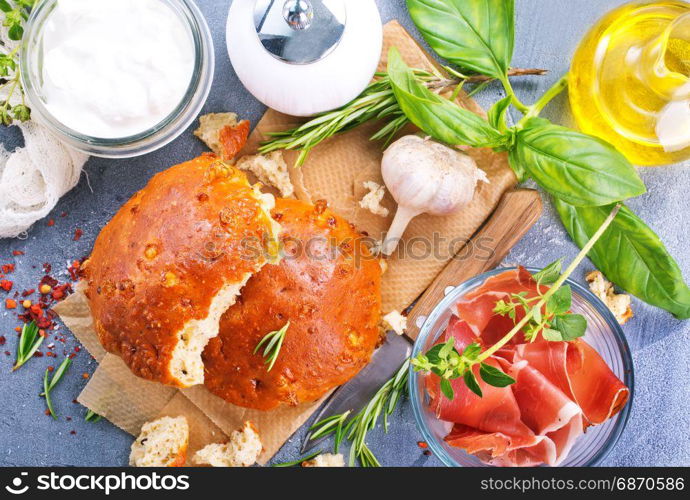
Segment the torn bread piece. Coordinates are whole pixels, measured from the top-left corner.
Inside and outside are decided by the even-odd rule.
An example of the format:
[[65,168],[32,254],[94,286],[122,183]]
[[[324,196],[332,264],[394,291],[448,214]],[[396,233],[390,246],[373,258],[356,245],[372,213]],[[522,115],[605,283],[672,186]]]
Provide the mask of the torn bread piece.
[[263,155],[250,155],[241,157],[234,166],[244,171],[248,171],[255,175],[258,180],[263,183],[274,187],[278,189],[284,198],[288,198],[293,196],[295,191],[288,172],[288,167],[284,159],[281,151],[276,151]]
[[302,467],[345,467],[344,458],[342,454],[323,453],[318,455],[312,459],[306,461],[301,464]]
[[241,429],[231,433],[229,440],[225,443],[213,443],[196,452],[193,458],[193,462],[197,465],[208,465],[214,467],[248,467],[255,464],[263,449],[259,433],[251,421],[246,421]]
[[210,153],[159,173],[124,205],[99,234],[91,255],[82,267],[86,285],[85,292],[100,342],[107,351],[119,355],[134,374],[140,377],[179,387],[186,387],[204,383],[204,369],[201,356],[207,342],[218,334],[220,317],[235,301],[242,286],[266,264],[278,260],[273,248],[280,229],[271,214],[275,199],[249,183],[245,174]]
[[227,113],[213,113],[202,115],[199,119],[200,127],[193,133],[200,139],[217,155],[227,162],[233,160],[246,143],[250,130],[250,123],[246,120],[238,120],[238,116],[234,113],[229,112]]
[[132,444],[129,462],[131,466],[140,467],[182,467],[186,460],[186,454],[189,438],[189,427],[186,418],[182,416],[174,418],[167,416],[144,424],[139,435]]
[[389,213],[388,209],[382,206],[381,203],[385,195],[385,187],[373,181],[365,181],[363,184],[364,188],[370,191],[360,200],[359,205],[363,208],[378,216],[387,217]]
[[613,284],[607,280],[600,271],[594,270],[586,275],[586,279],[589,284],[590,289],[598,298],[604,302],[614,315],[619,324],[625,324],[628,320],[634,316],[631,306],[631,297],[626,294],[619,294],[615,293]]
[[403,316],[400,312],[396,311],[392,311],[382,317],[382,319],[384,326],[395,331],[398,335],[402,335],[407,327],[407,317]]

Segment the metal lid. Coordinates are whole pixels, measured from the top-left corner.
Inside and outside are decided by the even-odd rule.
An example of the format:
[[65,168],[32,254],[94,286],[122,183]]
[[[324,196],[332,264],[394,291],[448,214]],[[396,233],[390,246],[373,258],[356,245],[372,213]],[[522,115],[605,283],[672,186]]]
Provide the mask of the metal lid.
[[257,34],[264,48],[277,59],[294,64],[309,64],[326,57],[339,43],[344,32],[346,20],[346,9],[344,0],[256,0],[254,11],[254,21]]

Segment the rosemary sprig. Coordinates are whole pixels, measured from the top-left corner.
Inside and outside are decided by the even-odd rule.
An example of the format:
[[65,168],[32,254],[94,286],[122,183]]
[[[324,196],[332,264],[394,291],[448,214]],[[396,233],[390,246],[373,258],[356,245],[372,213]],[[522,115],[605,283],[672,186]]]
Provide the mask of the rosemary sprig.
[[279,330],[270,332],[264,336],[254,349],[253,354],[256,354],[265,343],[265,347],[263,351],[263,356],[265,358],[265,363],[267,365],[267,371],[270,372],[276,361],[284,341],[285,335],[290,324],[290,320]]
[[95,423],[101,420],[102,416],[94,412],[90,409],[87,408],[87,411],[84,420],[88,422]]
[[[0,45],[0,90],[7,88],[6,97],[0,104],[0,122],[9,126],[15,119],[23,122],[29,119],[31,112],[25,101],[24,92],[21,83],[19,62],[18,58],[21,44],[19,43],[12,49],[4,45]],[[2,29],[7,29],[7,36],[10,40],[20,42],[24,32],[23,24],[28,18],[29,12],[37,0],[0,0],[0,12],[2,16]],[[21,97],[21,104],[11,105],[12,98],[17,91]]]
[[[384,148],[406,124],[408,120],[399,106],[394,96],[389,77],[386,73],[376,73],[377,79],[368,85],[360,96],[338,109],[320,114],[298,127],[286,131],[274,132],[267,134],[271,138],[260,145],[259,153],[264,154],[277,150],[295,150],[300,152],[294,166],[303,165],[311,149],[332,136],[342,133],[374,120],[385,120],[385,124],[369,139],[384,141]],[[454,86],[453,100],[466,83],[479,83],[472,93],[480,91],[494,79],[481,75],[465,75],[450,68],[445,68],[450,71],[454,78],[443,78],[433,73],[417,69],[413,70],[414,75],[430,89],[439,92]],[[508,76],[537,75],[545,74],[546,70],[534,69],[512,69]]]
[[[570,340],[584,334],[587,325],[584,317],[566,313],[570,307],[571,292],[569,286],[562,286],[613,221],[621,208],[621,204],[617,204],[596,232],[564,272],[560,274],[561,262],[557,261],[535,275],[538,284],[553,282],[552,286],[544,293],[535,298],[537,302],[533,304],[521,294],[513,294],[512,298],[525,309],[525,315],[505,336],[482,353],[480,344],[472,343],[460,354],[454,347],[454,340],[452,336],[446,343],[435,346],[425,354],[421,353],[411,361],[415,370],[434,373],[441,378],[440,389],[447,398],[452,400],[454,396],[451,380],[462,377],[469,390],[481,397],[482,393],[473,368],[478,364],[480,377],[489,385],[502,387],[515,383],[513,379],[498,369],[484,362],[509,342],[518,332],[523,331],[528,339],[533,341],[541,331],[546,340],[555,341]],[[504,301],[498,301],[495,310],[516,320],[515,307],[511,307]],[[542,308],[546,308],[547,314],[542,313]]]
[[393,412],[401,397],[407,394],[407,387],[408,373],[410,360],[406,359],[396,374],[382,386],[363,409],[349,419],[350,411],[323,419],[311,426],[312,434],[310,439],[314,439],[335,434],[334,452],[338,453],[339,446],[344,438],[351,442],[349,458],[349,465],[354,467],[356,459],[364,467],[377,467],[381,464],[366,443],[366,434],[376,426],[379,419],[383,414],[383,424],[385,432],[388,432],[388,418]]
[[38,349],[44,340],[44,337],[40,335],[38,327],[34,320],[32,322],[23,326],[17,347],[16,361],[13,367],[13,371],[18,369],[29,360]]
[[72,360],[67,357],[62,362],[49,381],[48,378],[50,370],[46,369],[43,380],[43,393],[39,394],[45,398],[47,407],[51,416],[55,419],[57,419],[56,412],[55,414],[50,396],[51,392],[57,384],[63,377],[69,367],[71,366]]
[[311,460],[322,453],[321,449],[294,461],[275,464],[272,465],[272,467],[278,467],[276,468],[287,467],[292,467],[297,466],[301,464],[306,461]]

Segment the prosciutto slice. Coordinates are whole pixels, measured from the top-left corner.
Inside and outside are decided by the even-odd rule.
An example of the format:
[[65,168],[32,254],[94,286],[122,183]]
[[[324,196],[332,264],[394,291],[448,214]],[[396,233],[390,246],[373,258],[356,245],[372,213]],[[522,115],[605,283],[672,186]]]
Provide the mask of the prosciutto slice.
[[[581,339],[570,342],[550,342],[540,339],[529,343],[520,333],[485,362],[512,376],[517,382],[501,389],[482,382],[477,366],[475,374],[484,395],[480,398],[469,390],[462,379],[451,380],[455,398],[449,400],[440,393],[440,381],[436,375],[430,374],[426,381],[431,407],[438,418],[454,424],[445,440],[452,446],[458,447],[492,465],[511,466],[557,465],[562,463],[587,426],[602,423],[617,413],[628,402],[629,390],[614,374],[594,348]],[[493,313],[496,303],[514,293],[523,293],[527,298],[539,295],[536,283],[528,271],[518,268],[492,277],[457,304],[457,316],[453,316],[439,341],[444,342],[450,337],[455,338],[455,347],[460,353],[469,343],[478,342],[485,349],[498,341],[515,326],[513,319]],[[523,308],[517,308],[517,322],[524,314]]]

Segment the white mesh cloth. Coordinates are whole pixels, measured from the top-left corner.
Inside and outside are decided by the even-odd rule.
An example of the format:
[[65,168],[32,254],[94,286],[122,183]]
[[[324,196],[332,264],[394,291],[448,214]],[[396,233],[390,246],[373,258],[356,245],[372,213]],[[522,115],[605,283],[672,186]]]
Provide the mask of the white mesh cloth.
[[[54,207],[60,197],[77,184],[82,168],[88,156],[72,149],[55,138],[42,126],[34,122],[17,123],[23,133],[26,146],[9,153],[0,144],[0,238],[15,237],[26,231],[33,223],[47,215]],[[0,32],[0,45],[5,54],[15,48],[18,42],[8,39],[8,29],[2,28]],[[21,102],[21,92],[14,92],[10,100],[10,106]],[[0,101],[6,100],[8,91],[13,85],[7,85],[0,90]],[[10,74],[4,78],[11,79],[15,74]],[[4,19],[4,13],[0,13],[0,19]]]
[[27,122],[18,124],[24,135],[25,146],[11,153],[0,146],[0,238],[15,237],[27,230],[33,223],[47,215],[57,203],[58,199],[76,185],[88,156],[74,150],[58,140],[48,132],[46,128],[34,122]]

